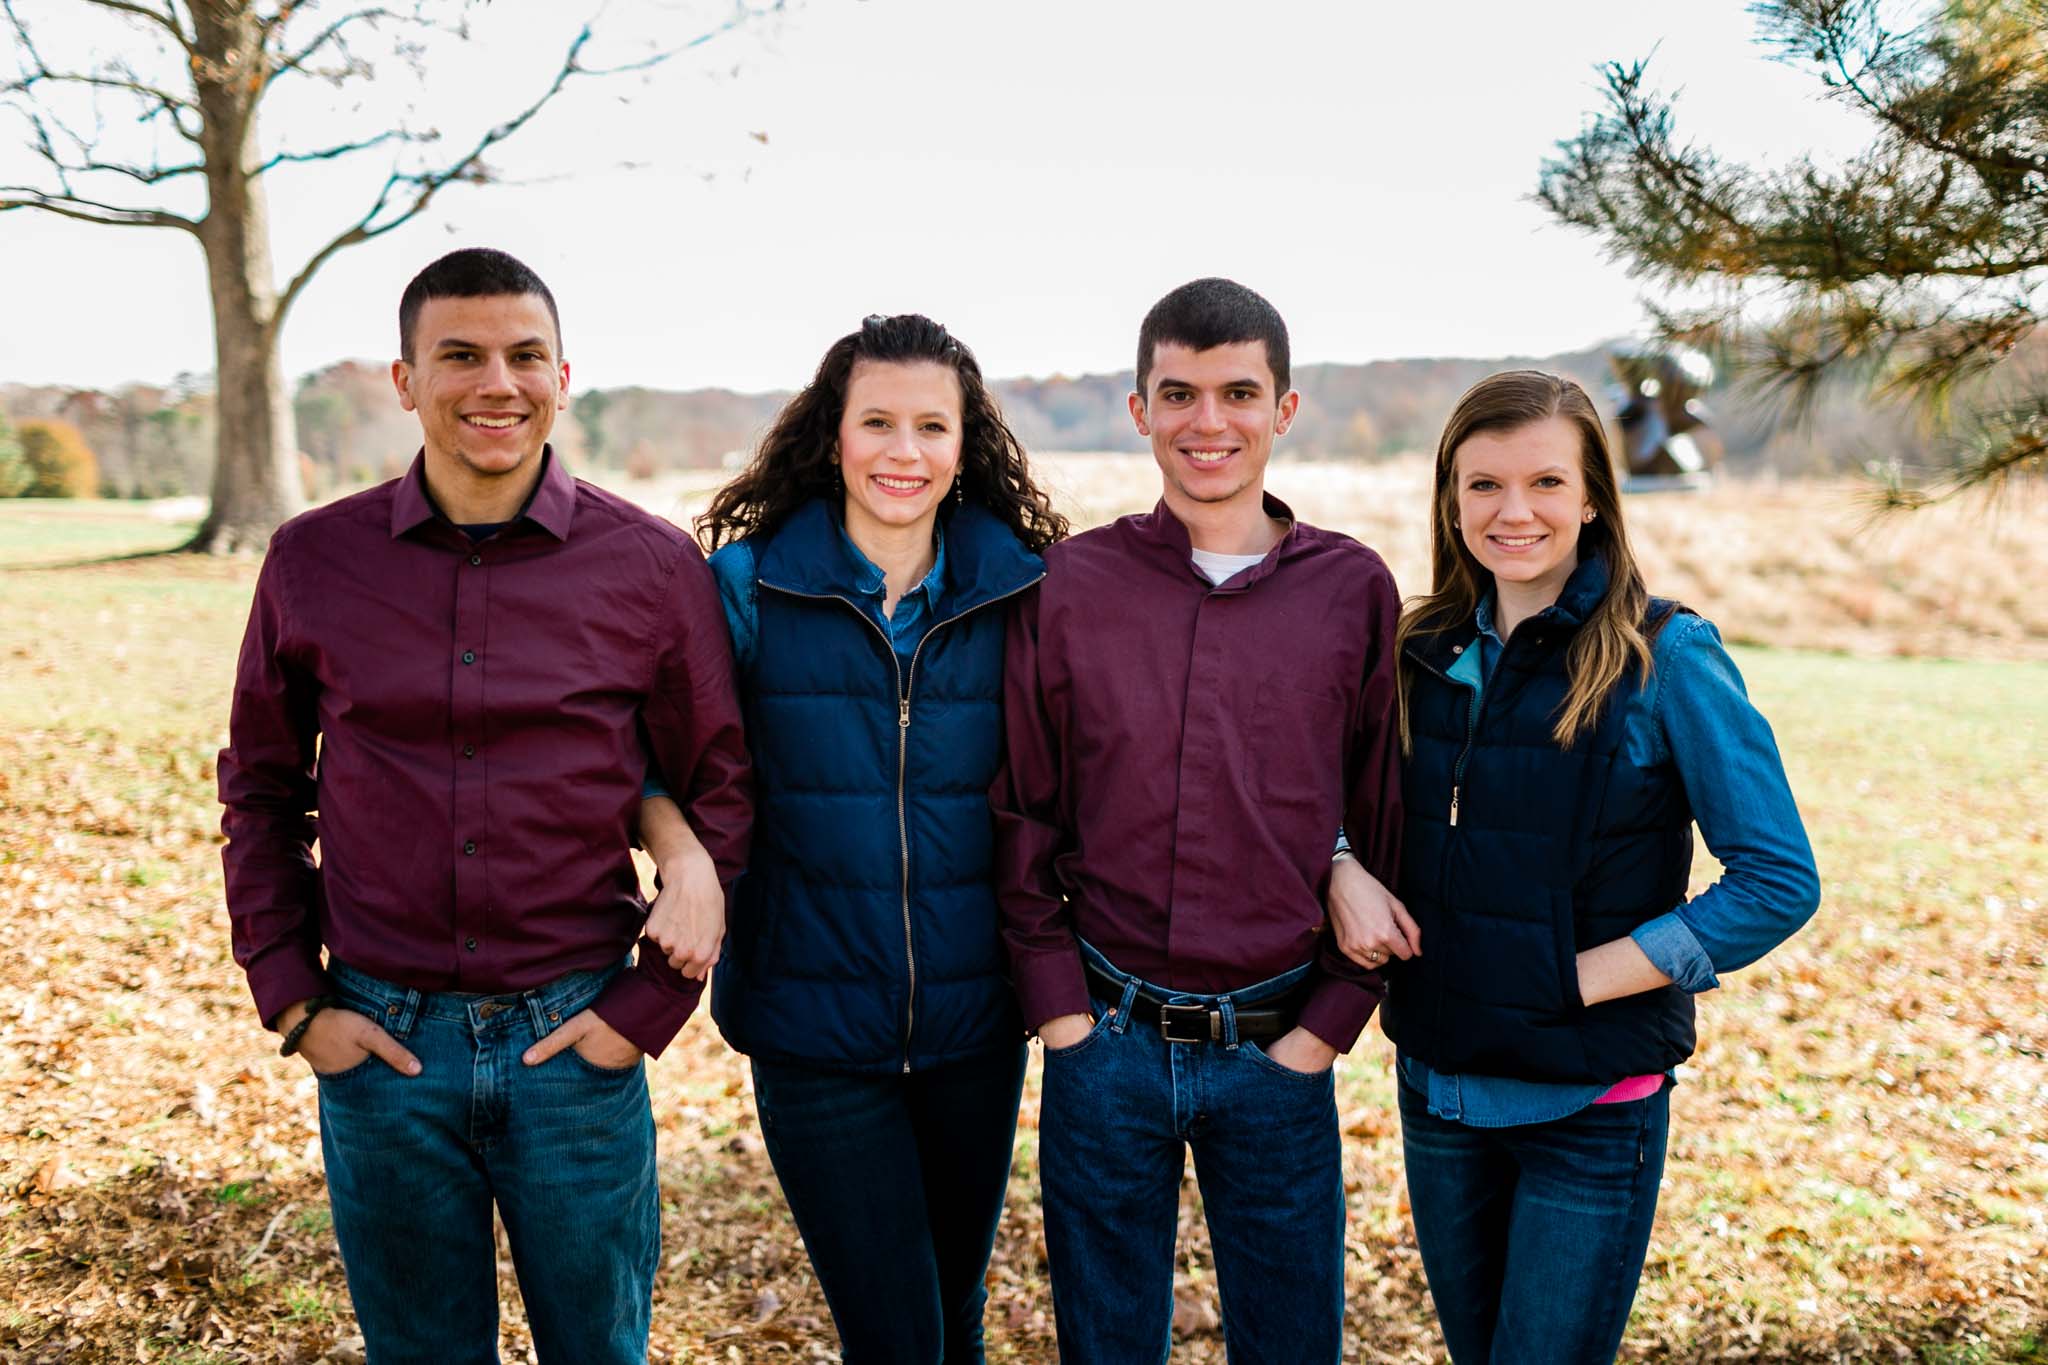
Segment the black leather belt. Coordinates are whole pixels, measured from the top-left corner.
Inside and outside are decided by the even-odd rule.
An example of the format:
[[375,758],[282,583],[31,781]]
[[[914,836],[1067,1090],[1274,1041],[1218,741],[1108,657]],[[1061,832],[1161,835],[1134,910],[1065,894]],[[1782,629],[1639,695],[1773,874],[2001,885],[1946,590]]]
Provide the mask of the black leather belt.
[[[1157,1023],[1166,1041],[1178,1043],[1220,1042],[1224,1040],[1223,1011],[1217,1007],[1199,1004],[1171,1004],[1140,988],[1133,1000],[1132,1015],[1141,1021]],[[1294,1027],[1308,991],[1305,983],[1280,996],[1248,1007],[1234,1008],[1237,1037],[1262,1043],[1282,1036]],[[1090,994],[1112,1005],[1121,1004],[1125,985],[1088,960],[1083,962]]]

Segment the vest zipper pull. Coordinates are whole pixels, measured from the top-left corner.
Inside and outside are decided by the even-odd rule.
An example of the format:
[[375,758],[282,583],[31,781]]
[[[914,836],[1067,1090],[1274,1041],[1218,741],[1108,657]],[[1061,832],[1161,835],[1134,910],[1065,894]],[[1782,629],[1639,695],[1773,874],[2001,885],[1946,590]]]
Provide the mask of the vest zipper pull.
[[1449,825],[1455,827],[1458,823],[1459,801],[1460,788],[1454,785],[1451,797],[1449,816]]
[[910,726],[910,703],[908,697],[899,698],[899,727],[906,729]]

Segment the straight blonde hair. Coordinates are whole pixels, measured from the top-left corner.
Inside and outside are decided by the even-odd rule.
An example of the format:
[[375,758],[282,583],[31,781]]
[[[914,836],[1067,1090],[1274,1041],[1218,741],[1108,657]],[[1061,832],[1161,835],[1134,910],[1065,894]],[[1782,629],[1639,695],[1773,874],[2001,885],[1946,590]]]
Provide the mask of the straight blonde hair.
[[1633,668],[1647,677],[1652,656],[1643,624],[1649,598],[1626,537],[1619,493],[1605,427],[1584,389],[1571,380],[1532,369],[1492,374],[1460,397],[1443,430],[1435,457],[1431,528],[1432,591],[1407,601],[1397,632],[1401,735],[1404,753],[1411,751],[1409,696],[1413,669],[1405,650],[1411,641],[1464,627],[1493,585],[1491,573],[1476,559],[1459,534],[1455,458],[1458,449],[1472,434],[1509,432],[1558,417],[1574,425],[1580,436],[1581,470],[1587,498],[1597,515],[1580,529],[1579,559],[1602,558],[1608,570],[1607,591],[1570,642],[1566,662],[1569,687],[1554,722],[1552,736],[1562,749],[1593,727],[1609,694]]

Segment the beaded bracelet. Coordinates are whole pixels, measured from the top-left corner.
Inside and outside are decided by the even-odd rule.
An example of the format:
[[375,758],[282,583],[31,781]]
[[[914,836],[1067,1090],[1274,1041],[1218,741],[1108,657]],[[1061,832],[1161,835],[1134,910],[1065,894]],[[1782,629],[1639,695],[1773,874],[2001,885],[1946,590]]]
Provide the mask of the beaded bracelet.
[[331,996],[318,996],[309,1000],[304,1014],[286,1035],[280,1048],[280,1056],[290,1056],[296,1053],[303,1037],[314,1017],[325,1009],[338,1004],[338,998]]

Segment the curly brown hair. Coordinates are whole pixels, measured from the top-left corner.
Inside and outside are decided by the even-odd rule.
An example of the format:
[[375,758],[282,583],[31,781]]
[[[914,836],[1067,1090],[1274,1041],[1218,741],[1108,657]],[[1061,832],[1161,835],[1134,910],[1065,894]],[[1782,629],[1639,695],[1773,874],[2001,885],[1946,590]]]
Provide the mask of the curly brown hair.
[[[834,458],[852,370],[858,361],[943,364],[953,369],[961,391],[963,431],[956,485],[963,498],[980,504],[1005,523],[1034,553],[1069,535],[1069,524],[1031,477],[1027,456],[987,388],[972,352],[939,324],[919,314],[866,317],[860,329],[839,339],[827,350],[811,382],[784,406],[747,467],[721,489],[693,525],[706,552],[750,535],[772,533],[801,505],[813,498],[844,496]],[[949,515],[952,499],[944,500],[941,515]]]

